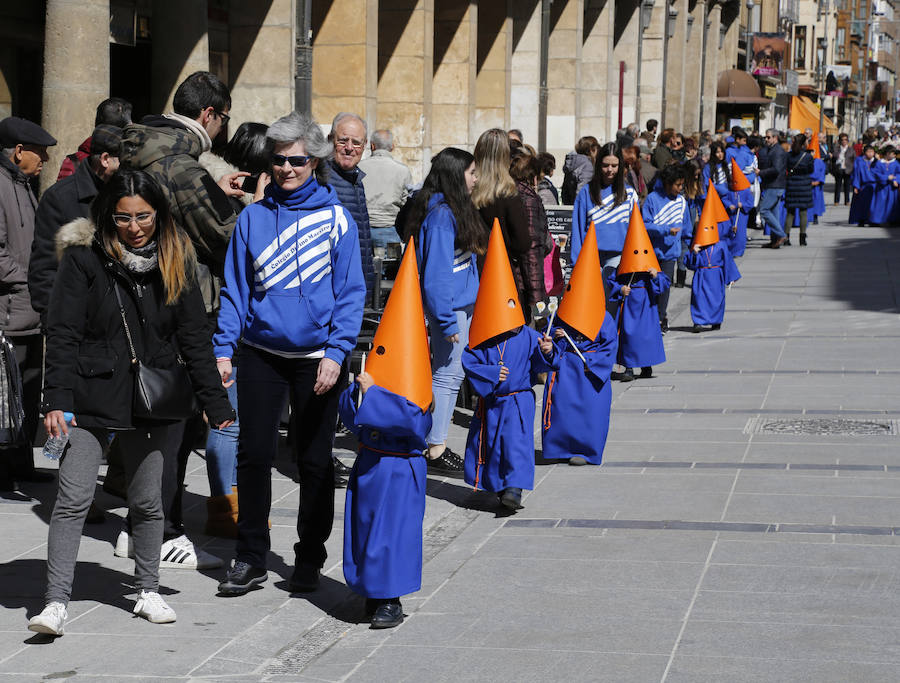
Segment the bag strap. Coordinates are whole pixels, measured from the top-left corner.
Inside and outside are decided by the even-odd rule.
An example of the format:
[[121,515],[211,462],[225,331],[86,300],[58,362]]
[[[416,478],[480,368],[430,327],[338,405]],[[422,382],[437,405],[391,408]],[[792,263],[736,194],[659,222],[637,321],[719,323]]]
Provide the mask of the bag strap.
[[114,279],[113,285],[121,317],[124,327],[125,334],[127,339],[132,360],[132,364],[137,365],[138,361],[135,350],[129,326],[127,322],[125,311],[118,284]]

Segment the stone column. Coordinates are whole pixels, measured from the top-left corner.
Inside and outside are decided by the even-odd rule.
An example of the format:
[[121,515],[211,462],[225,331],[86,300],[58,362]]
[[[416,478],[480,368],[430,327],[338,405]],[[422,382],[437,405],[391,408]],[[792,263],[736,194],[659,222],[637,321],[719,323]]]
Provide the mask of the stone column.
[[42,117],[41,125],[58,140],[58,144],[48,149],[50,159],[41,172],[41,185],[44,189],[55,182],[63,158],[76,150],[78,146],[92,132],[97,104],[109,97],[109,0],[46,0],[46,10]]
[[624,94],[621,119],[623,127],[635,120],[637,107],[637,87],[639,63],[638,54],[638,42],[640,38],[640,0],[616,0],[615,5],[614,35],[616,39],[614,44],[613,61],[614,76],[611,85],[611,115],[610,130],[612,134],[609,139],[614,141],[619,119],[618,94],[619,87],[618,78],[620,60],[625,62]]
[[474,126],[476,67],[477,5],[465,0],[435,0],[434,15],[434,47],[432,93],[432,149],[435,154],[448,145],[470,150],[474,144],[469,135]]
[[690,14],[693,20],[689,38],[686,42],[685,57],[685,73],[683,93],[683,112],[682,129],[687,134],[702,130],[700,118],[700,109],[702,74],[704,67],[704,49],[707,33],[705,28],[707,8],[706,0],[697,0],[693,10]]
[[343,111],[356,113],[366,120],[371,131],[375,123],[378,68],[378,0],[336,0],[330,3],[313,2],[313,38],[312,113],[314,119],[328,131],[334,115]]
[[231,0],[229,16],[230,48],[229,53],[229,78],[232,100],[231,120],[229,130],[232,134],[243,121],[253,121],[269,124],[293,109],[293,20],[292,0],[274,0],[264,3],[248,3],[244,0]]
[[476,107],[474,119],[474,129],[470,131],[470,139],[475,141],[484,130],[494,127],[508,129],[510,125],[509,107],[510,95],[511,23],[508,16],[507,3],[500,0],[478,0]]
[[593,135],[599,140],[613,139],[615,135],[615,122],[612,117],[612,107],[617,105],[618,73],[618,62],[614,60],[613,38],[614,30],[615,0],[584,0],[584,18],[581,63],[581,103],[576,138],[585,135]]
[[522,130],[526,142],[537,148],[539,120],[538,122],[540,87],[541,7],[541,0],[529,0],[510,2],[513,31],[516,41],[512,48],[511,65],[510,126]]
[[172,99],[177,88],[186,77],[195,72],[209,70],[209,55],[207,1],[203,0],[154,0],[151,22],[151,33],[153,37],[151,93],[152,108],[157,112],[172,111]]
[[551,28],[549,40],[548,95],[547,120],[547,151],[562,159],[572,149],[576,138],[580,136],[576,125],[581,112],[580,84],[581,80],[582,33],[584,8],[583,0],[556,0],[551,7]]
[[686,75],[690,73],[687,69],[687,54],[690,47],[687,43],[687,34],[688,0],[676,0],[671,4],[677,12],[674,29],[673,37],[668,39],[665,78],[667,79],[666,96],[660,130],[667,127],[671,127],[686,134],[691,134],[686,128],[684,116],[684,100]]
[[434,0],[394,0],[386,3],[379,9],[378,38],[379,80],[377,94],[376,127],[391,129],[395,137],[395,149],[394,156],[409,166],[416,180],[421,179],[431,157],[431,122],[434,20]]
[[[664,73],[663,73],[668,7],[667,0],[656,0],[652,7],[644,7],[644,12],[649,14],[649,24],[642,34],[641,76],[639,97],[640,103],[639,120],[634,120],[643,130],[645,120],[652,118],[662,121],[662,102]],[[622,121],[626,125],[630,121]]]
[[715,125],[717,84],[719,69],[719,58],[720,52],[719,47],[721,20],[721,5],[713,4],[708,8],[706,39],[703,87],[701,95],[702,101],[702,115],[700,123],[700,130],[708,130],[714,131]]

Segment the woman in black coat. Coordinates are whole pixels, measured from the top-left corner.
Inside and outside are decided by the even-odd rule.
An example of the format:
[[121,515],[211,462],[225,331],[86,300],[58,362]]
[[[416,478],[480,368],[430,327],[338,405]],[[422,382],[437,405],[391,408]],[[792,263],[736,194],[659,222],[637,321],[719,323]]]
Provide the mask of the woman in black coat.
[[790,245],[790,230],[797,222],[799,215],[800,239],[800,245],[806,245],[807,215],[807,209],[813,206],[811,176],[814,164],[812,154],[806,149],[807,141],[806,136],[801,133],[793,137],[791,150],[788,155],[786,167],[787,176],[785,198],[785,206],[787,210],[787,220],[785,225],[786,245]]
[[194,273],[195,256],[190,240],[173,222],[165,196],[152,178],[144,172],[125,170],[114,174],[90,207],[93,220],[80,219],[63,227],[57,237],[57,252],[61,257],[48,308],[46,368],[43,409],[48,436],[68,435],[68,443],[60,462],[58,495],[50,521],[48,544],[48,578],[45,609],[29,621],[29,630],[56,635],[63,633],[82,527],[93,495],[103,450],[112,431],[121,441],[134,543],[136,604],[133,612],[155,623],[174,622],[175,613],[158,594],[160,552],[163,536],[161,480],[165,450],[179,448],[184,421],[172,419],[138,419],[133,412],[136,377],[133,356],[148,368],[173,369],[183,358],[194,392],[212,424],[222,428],[233,422],[234,414],[218,374],[206,323],[204,304]]

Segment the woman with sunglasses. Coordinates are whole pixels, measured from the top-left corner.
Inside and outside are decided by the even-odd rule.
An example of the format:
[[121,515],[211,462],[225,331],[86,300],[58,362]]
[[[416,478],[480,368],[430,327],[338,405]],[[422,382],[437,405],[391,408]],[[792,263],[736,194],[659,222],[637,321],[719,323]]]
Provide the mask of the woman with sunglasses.
[[102,454],[112,432],[121,443],[133,537],[137,600],[133,612],[155,623],[173,622],[177,616],[158,593],[160,553],[163,536],[161,487],[164,453],[179,448],[184,421],[140,419],[132,410],[135,385],[132,358],[151,368],[173,369],[183,358],[195,393],[213,426],[227,427],[235,417],[217,372],[205,322],[205,309],[195,273],[196,256],[190,239],[175,225],[161,187],[144,171],[122,170],[111,177],[91,206],[92,220],[78,219],[59,230],[56,247],[62,256],[48,308],[47,347],[43,408],[48,435],[68,434],[68,444],[60,461],[58,493],[49,524],[46,608],[29,621],[29,630],[54,635],[63,635],[83,524],[93,495]]
[[266,136],[274,149],[271,158],[272,183],[265,189],[265,197],[241,212],[227,253],[218,326],[213,342],[222,382],[230,386],[234,358],[240,359],[237,392],[241,423],[237,457],[238,506],[240,511],[235,562],[218,589],[225,595],[241,595],[267,579],[267,556],[270,546],[268,518],[271,501],[271,466],[277,447],[279,421],[289,396],[296,432],[293,444],[300,478],[300,505],[294,571],[289,583],[290,591],[305,592],[316,590],[334,517],[334,466],[331,454],[340,392],[347,378],[347,361],[360,329],[366,292],[356,224],[326,180],[332,149],[315,120],[294,111],[271,125]]

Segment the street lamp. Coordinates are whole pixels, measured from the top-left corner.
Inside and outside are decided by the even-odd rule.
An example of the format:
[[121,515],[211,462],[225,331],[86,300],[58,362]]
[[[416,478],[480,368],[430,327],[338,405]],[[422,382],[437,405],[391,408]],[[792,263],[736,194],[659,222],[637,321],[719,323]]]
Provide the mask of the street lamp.
[[745,31],[745,70],[749,72],[750,70],[752,49],[751,38],[752,32],[751,34],[752,13],[755,6],[754,0],[747,0],[746,5],[747,13]]

